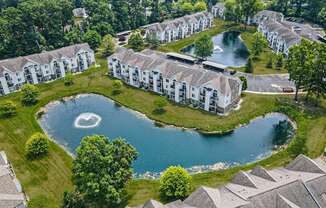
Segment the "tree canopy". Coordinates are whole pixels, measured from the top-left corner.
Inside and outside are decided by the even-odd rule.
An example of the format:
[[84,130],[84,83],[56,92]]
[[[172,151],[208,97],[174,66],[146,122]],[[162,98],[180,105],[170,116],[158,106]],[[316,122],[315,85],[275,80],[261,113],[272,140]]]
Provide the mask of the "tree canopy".
[[195,55],[203,60],[212,55],[214,49],[214,45],[211,36],[210,36],[206,34],[195,41]]
[[126,183],[131,179],[133,173],[132,166],[133,161],[137,158],[137,153],[135,149],[121,138],[110,140],[104,136],[95,135],[93,136],[88,136],[82,139],[80,146],[76,149],[76,157],[73,163],[73,182],[75,186],[75,191],[83,196],[84,201],[91,207],[113,207],[125,200],[126,195],[125,190]]

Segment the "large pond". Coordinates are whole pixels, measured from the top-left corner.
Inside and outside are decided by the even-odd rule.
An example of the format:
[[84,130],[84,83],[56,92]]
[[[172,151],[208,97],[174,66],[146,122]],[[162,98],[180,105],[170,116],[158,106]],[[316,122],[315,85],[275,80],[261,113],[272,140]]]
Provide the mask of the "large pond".
[[139,153],[139,157],[134,164],[134,169],[137,174],[141,175],[148,172],[157,174],[166,168],[171,165],[181,165],[193,172],[221,168],[232,165],[249,163],[270,155],[274,147],[273,143],[274,133],[274,125],[283,120],[288,118],[281,114],[273,114],[253,120],[249,125],[238,128],[231,133],[226,135],[204,135],[192,130],[183,130],[179,128],[171,127],[159,127],[155,125],[153,121],[145,117],[139,113],[117,105],[112,101],[100,95],[81,95],[74,98],[63,101],[52,103],[46,106],[47,111],[40,119],[40,123],[42,127],[49,135],[70,152],[73,153],[83,137],[89,135],[98,134],[108,136],[110,139],[120,137],[124,138],[137,149]]
[[[208,57],[208,60],[211,61],[231,67],[239,67],[245,65],[249,56],[249,54],[248,50],[246,46],[241,39],[240,34],[240,33],[235,31],[231,31],[229,32],[225,32],[216,36],[215,35],[212,39],[214,44],[214,51],[212,55],[213,56]],[[194,44],[192,44],[182,49],[182,52],[193,56],[195,55],[195,49]]]

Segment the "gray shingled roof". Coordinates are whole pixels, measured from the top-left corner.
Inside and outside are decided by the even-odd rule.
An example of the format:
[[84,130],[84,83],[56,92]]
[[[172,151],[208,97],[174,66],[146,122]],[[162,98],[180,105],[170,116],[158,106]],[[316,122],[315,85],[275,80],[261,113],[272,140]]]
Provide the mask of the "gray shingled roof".
[[22,71],[22,67],[28,62],[43,64],[49,64],[51,60],[56,59],[60,59],[63,57],[71,58],[74,57],[77,52],[81,49],[87,50],[91,50],[89,45],[86,43],[81,43],[83,44],[78,44],[61,48],[56,50],[41,52],[43,53],[34,54],[22,57],[13,58],[4,60],[0,60],[0,77],[5,69],[6,69],[13,72]]
[[[181,200],[162,206],[166,208],[183,208],[189,205],[196,208],[285,208],[326,208],[326,173],[319,170],[326,170],[326,162],[320,158],[313,160],[302,155],[300,155],[285,168],[278,168],[271,170],[267,170],[261,167],[257,167],[249,172],[241,172],[234,177],[231,183],[216,189],[204,187],[199,188],[186,199],[182,202]],[[173,205],[172,207],[168,205]]]
[[127,64],[131,66],[137,66],[141,70],[157,70],[161,72],[164,77],[174,79],[179,82],[186,82],[193,86],[199,87],[200,86],[209,86],[213,88],[218,90],[221,94],[227,96],[231,95],[231,100],[236,99],[240,88],[241,82],[238,78],[202,69],[195,66],[185,65],[162,57],[162,54],[157,54],[156,52],[148,50],[144,53],[134,53],[131,49],[119,48],[116,52],[108,58],[114,58],[120,60],[122,64]]

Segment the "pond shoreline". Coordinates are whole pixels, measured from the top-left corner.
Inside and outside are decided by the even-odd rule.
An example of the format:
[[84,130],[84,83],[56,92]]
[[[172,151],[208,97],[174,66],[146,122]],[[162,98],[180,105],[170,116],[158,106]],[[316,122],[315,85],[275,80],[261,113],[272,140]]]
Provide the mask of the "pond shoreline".
[[[42,118],[49,108],[59,104],[70,100],[77,99],[84,96],[90,96],[94,95],[103,97],[117,106],[121,106],[129,112],[143,119],[149,120],[153,125],[157,126],[157,122],[165,128],[173,128],[189,131],[194,131],[204,135],[216,135],[220,136],[232,133],[236,129],[245,126],[249,124],[254,120],[266,117],[266,116],[278,114],[285,116],[288,121],[292,124],[295,129],[296,127],[295,123],[289,119],[289,117],[284,114],[279,113],[275,112],[266,114],[262,116],[255,117],[246,123],[240,124],[235,128],[229,131],[222,131],[224,132],[219,131],[205,132],[199,131],[195,128],[191,128],[179,127],[174,125],[166,124],[157,121],[150,118],[143,113],[136,111],[125,106],[113,100],[106,96],[101,95],[96,93],[88,93],[84,94],[81,94],[65,97],[59,100],[50,102],[40,109],[36,114],[36,119],[38,123],[42,128],[45,132],[51,139],[54,142],[64,149],[73,159],[75,156],[64,144],[60,144],[54,137],[47,132],[43,125],[40,121],[40,113]],[[230,164],[220,162],[210,165],[198,165],[192,166],[186,169],[192,174],[196,174],[206,172],[216,171],[218,170],[227,169],[231,167],[242,165],[247,165],[245,164]],[[135,174],[133,178],[157,179],[161,173],[155,172],[147,172],[142,174]],[[258,158],[253,161],[246,164],[259,162],[259,161],[267,158],[274,154],[279,150],[285,146],[279,146],[278,150],[272,150],[272,154],[264,154],[264,156],[256,157]]]

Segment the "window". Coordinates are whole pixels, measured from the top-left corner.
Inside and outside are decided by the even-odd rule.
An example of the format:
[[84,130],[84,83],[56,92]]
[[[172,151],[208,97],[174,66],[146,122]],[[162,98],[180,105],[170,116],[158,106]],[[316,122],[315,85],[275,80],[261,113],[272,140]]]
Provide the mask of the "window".
[[195,98],[195,94],[192,94],[192,98]]

